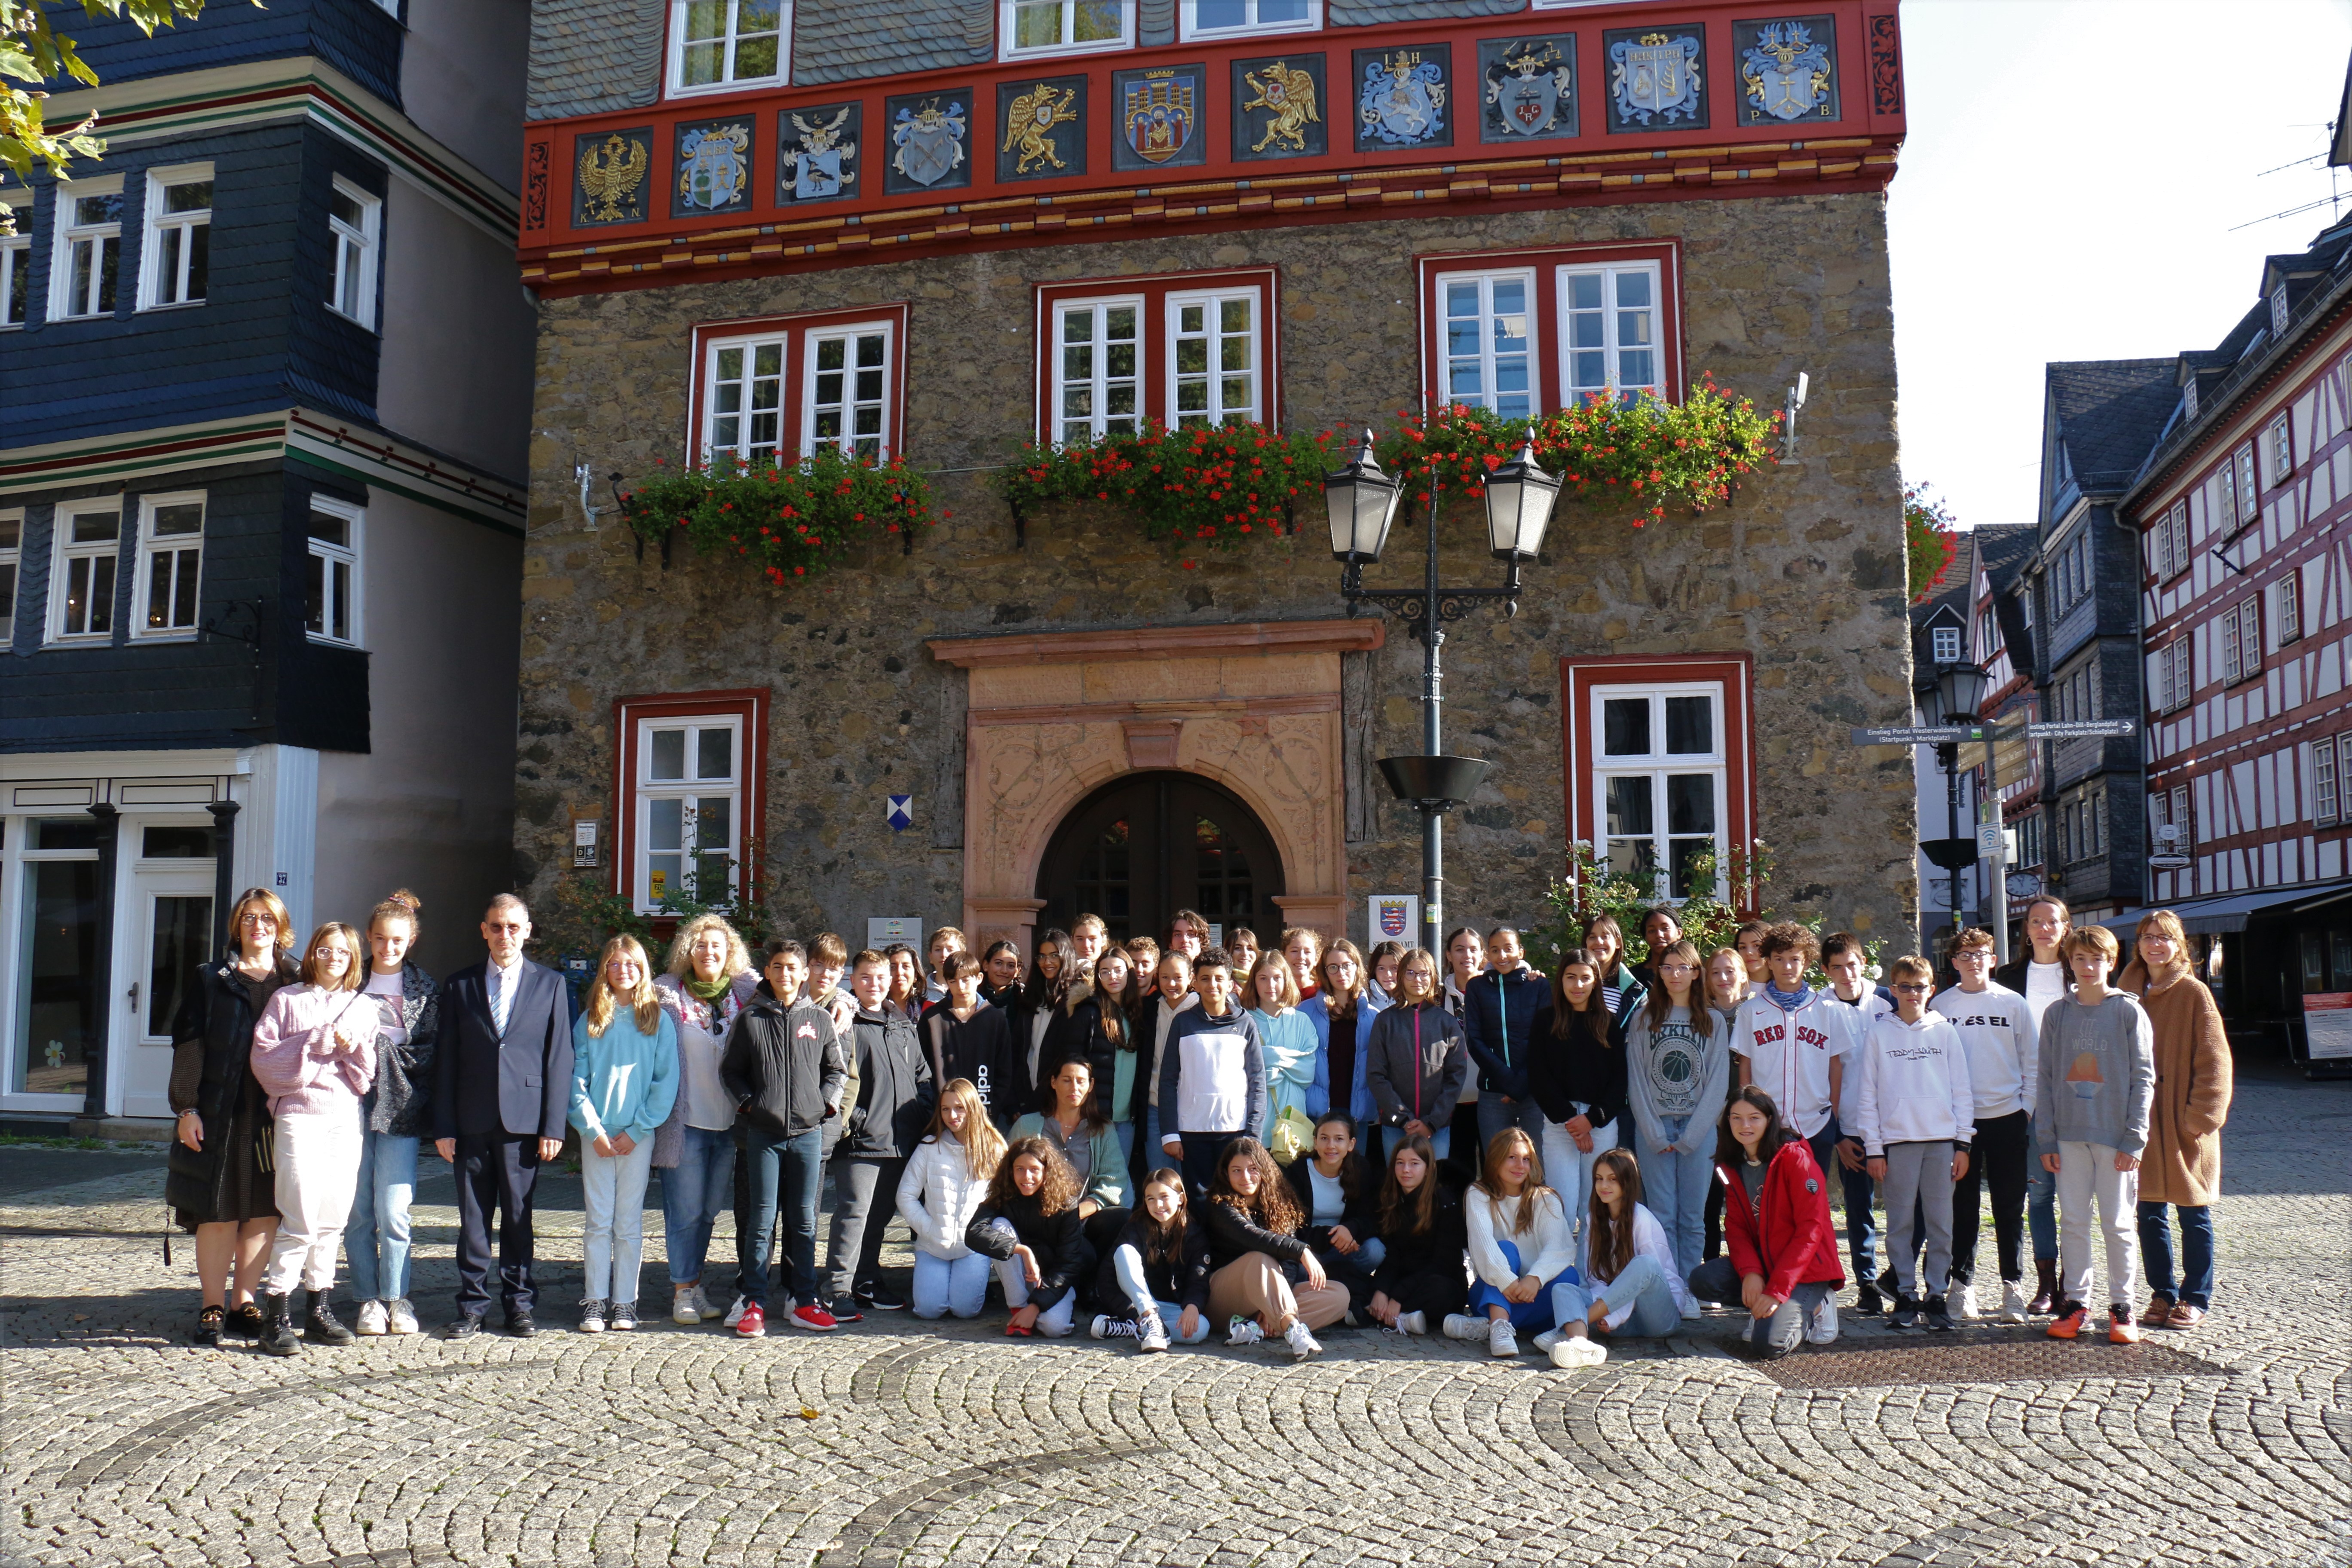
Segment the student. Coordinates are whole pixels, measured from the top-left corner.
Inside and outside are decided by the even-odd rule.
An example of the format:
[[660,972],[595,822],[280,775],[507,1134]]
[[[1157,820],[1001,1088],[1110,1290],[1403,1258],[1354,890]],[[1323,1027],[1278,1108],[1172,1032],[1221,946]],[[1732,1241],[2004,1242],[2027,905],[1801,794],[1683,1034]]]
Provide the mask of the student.
[[1064,1337],[1071,1331],[1076,1304],[1075,1280],[1087,1261],[1078,1207],[1078,1182],[1066,1162],[1044,1139],[1033,1136],[1013,1140],[992,1178],[986,1200],[976,1209],[965,1235],[968,1247],[993,1260],[1011,1315],[1006,1331],[1008,1337]]
[[1766,1090],[1749,1084],[1733,1093],[1719,1128],[1717,1156],[1726,1186],[1726,1256],[1705,1262],[1687,1280],[1691,1294],[1703,1301],[1744,1308],[1751,1316],[1746,1341],[1752,1352],[1769,1360],[1790,1354],[1801,1342],[1821,1345],[1834,1342],[1838,1333],[1835,1294],[1844,1282],[1824,1179],[1807,1142],[1793,1132]]
[[[1877,1233],[1872,1206],[1874,1186],[1869,1173],[1856,1101],[1860,1073],[1843,1072],[1834,1120],[1837,1126],[1832,1177],[1841,1183],[1850,1259],[1857,1285],[1857,1310],[1873,1316],[1883,1309],[1875,1262]],[[1894,1008],[1891,994],[1865,983],[1866,952],[1858,938],[1849,931],[1837,931],[1822,940],[1822,964],[1831,983],[1827,995],[1853,1011],[1849,1022],[1854,1045],[1866,1037],[1869,1020]]]
[[1460,1026],[1441,1003],[1437,961],[1426,949],[1408,951],[1399,964],[1397,1002],[1376,1016],[1366,1049],[1365,1083],[1374,1100],[1387,1153],[1391,1155],[1407,1134],[1428,1137],[1438,1158],[1444,1161],[1451,1143],[1450,1118],[1470,1077],[1468,1054]]
[[[2214,1258],[2210,1205],[2219,1196],[2222,1131],[2233,1089],[2231,1053],[2211,992],[2193,974],[2186,932],[2174,911],[2160,909],[2143,917],[2136,931],[2133,957],[2117,987],[2140,1001],[2151,1023],[2157,1079],[2148,1139],[2139,1175],[2137,1222],[2152,1293],[2140,1324],[2176,1331],[2194,1328],[2210,1306]],[[2181,1271],[2176,1282],[2167,1205],[2179,1214],[2182,1239]]]
[[992,1260],[971,1247],[966,1237],[1003,1158],[1006,1142],[991,1121],[985,1101],[971,1080],[956,1077],[941,1090],[929,1125],[900,1174],[895,1201],[913,1237],[912,1313],[919,1319],[934,1320],[950,1313],[960,1319],[975,1318],[983,1308]]
[[924,998],[926,1005],[936,1004],[946,995],[946,978],[943,972],[944,963],[950,955],[969,952],[964,933],[958,928],[943,926],[934,931],[927,943],[926,953],[928,963]]
[[1101,1266],[1096,1294],[1103,1302],[1126,1302],[1127,1314],[1103,1313],[1094,1318],[1090,1331],[1096,1339],[1134,1337],[1142,1352],[1166,1352],[1172,1342],[1195,1346],[1210,1336],[1210,1247],[1204,1226],[1193,1223],[1188,1210],[1184,1179],[1179,1172],[1164,1167],[1154,1170],[1143,1184],[1139,1206],[1131,1214]]
[[1070,929],[1069,959],[1090,968],[1110,945],[1107,924],[1099,915],[1083,912],[1074,921]]
[[1160,944],[1149,936],[1137,936],[1129,940],[1122,945],[1133,968],[1136,983],[1133,1013],[1156,995],[1158,965],[1160,951]]
[[2136,1342],[2140,1337],[2129,1312],[2137,1272],[2135,1240],[2139,1165],[2148,1140],[2157,1074],[2153,1025],[2138,1001],[2107,987],[2119,946],[2104,926],[2070,931],[2063,946],[2075,987],[2070,996],[2053,1003],[2040,1023],[2041,1046],[2034,1127],[2037,1154],[2057,1180],[2061,1237],[2061,1298],[2048,1332],[2053,1338],[2074,1339],[2084,1327],[2092,1279],[2092,1204],[2097,1202],[2105,1245],[2110,1342]]
[[1471,980],[1486,970],[1484,941],[1475,929],[1462,926],[1447,935],[1443,952],[1444,958],[1443,997],[1447,1011],[1459,1021],[1465,1016],[1466,988]]
[[701,1279],[717,1216],[732,1203],[735,1108],[719,1076],[728,1034],[761,981],[739,933],[721,916],[708,912],[682,923],[668,952],[667,973],[654,979],[656,1000],[675,1027],[680,1076],[671,1112],[653,1139],[652,1167],[661,1174],[667,1262],[673,1290],[672,1321],[689,1326],[721,1315],[701,1287]]
[[1171,919],[1162,952],[1181,952],[1189,963],[1196,962],[1208,944],[1209,928],[1204,918],[1191,909],[1176,910]]
[[1771,975],[1764,947],[1765,941],[1772,930],[1772,925],[1759,920],[1751,920],[1741,923],[1735,934],[1735,947],[1740,957],[1746,973],[1748,995],[1755,995],[1770,980]]
[[1032,1112],[1017,1120],[1008,1135],[1013,1142],[1040,1138],[1064,1158],[1078,1183],[1077,1211],[1097,1256],[1108,1249],[1124,1225],[1132,1196],[1125,1152],[1103,1113],[1088,1062],[1074,1056],[1059,1064],[1050,1086],[1055,1100],[1046,1112]]
[[1979,1230],[1979,1193],[1989,1185],[2003,1294],[1998,1315],[2004,1322],[2023,1323],[2028,1316],[2021,1260],[2027,1175],[2032,1148],[2032,1121],[2039,1077],[2038,1028],[2021,995],[1990,981],[1995,941],[1989,931],[1971,929],[1961,932],[1952,953],[1959,984],[1933,997],[1933,1009],[1952,1021],[1964,1043],[1975,1104],[1969,1163],[1953,1193],[1952,1286],[1948,1297],[1950,1316],[1966,1321],[1978,1315],[1972,1272]]
[[1378,1179],[1359,1155],[1355,1124],[1345,1113],[1334,1110],[1322,1114],[1315,1123],[1312,1146],[1283,1169],[1305,1220],[1300,1234],[1323,1265],[1328,1276],[1349,1287],[1350,1301],[1359,1310],[1371,1297],[1371,1277],[1386,1255],[1377,1230]]
[[1401,942],[1391,940],[1377,943],[1367,956],[1367,966],[1370,976],[1367,983],[1367,994],[1373,996],[1381,1010],[1392,1005],[1397,994],[1399,968],[1409,948]]
[[1024,1055],[1018,1100],[1011,1111],[1015,1116],[1041,1108],[1046,1100],[1045,1086],[1052,1073],[1044,1058],[1045,1037],[1060,1013],[1065,989],[1063,971],[1071,949],[1071,936],[1057,929],[1049,929],[1036,937],[1031,971],[1024,989],[1021,1013],[1013,1018],[1015,1047]]
[[1368,971],[1362,952],[1351,942],[1339,938],[1324,952],[1318,967],[1321,980],[1318,994],[1303,1003],[1300,1009],[1314,1025],[1321,1040],[1330,1107],[1344,1110],[1360,1125],[1376,1121],[1377,1110],[1364,1083],[1364,1044],[1369,1042],[1370,1022],[1386,1004],[1370,1000]]
[[[1717,948],[1706,960],[1707,1005],[1720,1019],[1727,1041],[1736,1022],[1739,1005],[1749,991],[1744,963],[1737,948]],[[1719,1173],[1711,1178],[1705,1211],[1704,1258],[1710,1261],[1722,1254],[1722,1225],[1726,1191]],[[1859,1143],[1854,1149],[1854,1169],[1863,1170]],[[1737,1086],[1739,1066],[1736,1054],[1733,1059],[1733,1085]]]
[[622,934],[607,941],[574,1026],[573,1068],[569,1121],[581,1135],[583,1200],[583,1294],[579,1328],[583,1334],[635,1329],[635,1298],[642,1268],[642,1218],[656,1133],[670,1114],[678,1089],[679,1066],[676,1021],[660,1005],[646,954],[635,938]]
[[1301,1005],[1318,994],[1319,984],[1319,965],[1325,943],[1322,933],[1306,927],[1290,927],[1283,930],[1280,936],[1282,956],[1290,967],[1295,984],[1299,993]]
[[1312,1330],[1338,1323],[1348,1312],[1347,1287],[1328,1279],[1317,1255],[1300,1236],[1305,1217],[1269,1152],[1258,1140],[1244,1135],[1222,1147],[1202,1213],[1210,1245],[1209,1300],[1212,1320],[1228,1321],[1230,1347],[1252,1345],[1270,1337],[1282,1338],[1294,1358],[1303,1359],[1322,1353]]
[[1478,1085],[1476,1125],[1482,1147],[1507,1124],[1517,1126],[1539,1138],[1545,1119],[1529,1089],[1530,1027],[1550,992],[1544,979],[1525,963],[1518,932],[1507,926],[1488,931],[1485,943],[1489,967],[1464,983],[1464,1027]]
[[357,931],[339,921],[320,926],[307,945],[299,984],[278,990],[254,1029],[251,1067],[274,1118],[273,1163],[279,1222],[261,1280],[259,1347],[270,1355],[293,1356],[301,1347],[289,1316],[289,1299],[298,1281],[308,1289],[308,1303],[300,1337],[320,1343],[351,1344],[356,1337],[331,1313],[331,1300],[336,1253],[355,1190],[364,1129],[361,1106],[376,1069],[380,1012],[363,994],[364,949]]
[[835,1030],[831,1012],[803,989],[809,974],[806,951],[796,942],[777,938],[765,944],[763,980],[730,1030],[720,1065],[720,1081],[736,1107],[738,1295],[725,1320],[743,1338],[764,1335],[770,1239],[781,1205],[786,1226],[782,1246],[784,1282],[795,1304],[787,1321],[799,1328],[829,1331],[836,1322],[819,1298],[814,1262],[817,1199],[822,1183],[823,1126],[840,1116],[848,1075],[848,1051]]
[[1542,1143],[1544,1163],[1559,1187],[1573,1230],[1580,1224],[1590,1189],[1590,1173],[1600,1153],[1618,1145],[1623,1133],[1630,1065],[1617,1027],[1605,1009],[1604,963],[1598,955],[1580,947],[1562,955],[1549,1000],[1534,1020],[1530,1036],[1530,1090],[1545,1118]]
[[364,1130],[356,1188],[343,1241],[357,1311],[355,1331],[362,1336],[416,1334],[420,1328],[407,1296],[410,1269],[411,1212],[420,1138],[429,1123],[433,1063],[438,1024],[438,988],[431,976],[407,956],[418,933],[421,904],[414,894],[401,889],[372,910],[366,929],[371,959],[362,991],[381,1013],[376,1075],[362,1101]]
[[[826,1010],[833,1022],[835,1034],[841,1041],[849,1075],[843,1087],[841,1105],[855,1105],[858,1089],[854,1053],[847,1047],[857,1005],[847,983],[849,951],[841,938],[832,932],[822,932],[807,948],[808,973],[803,987],[803,997]],[[835,1115],[823,1124],[820,1142],[823,1168],[830,1168],[845,1126],[845,1116]]]
[[[1140,1163],[1155,1163],[1164,1157],[1162,1120],[1160,1101],[1160,1067],[1167,1059],[1168,1035],[1177,1015],[1198,1005],[1200,997],[1192,985],[1193,956],[1179,943],[1163,952],[1159,963],[1155,999],[1143,1010],[1150,1022],[1148,1035],[1139,1027],[1139,1071],[1145,1080],[1145,1153]],[[1148,1042],[1149,1055],[1142,1049]]]
[[[1949,1331],[1948,1284],[1951,1268],[1952,1188],[1969,1166],[1975,1103],[1967,1047],[1948,1017],[1926,1008],[1935,969],[1925,957],[1906,954],[1890,967],[1897,1010],[1871,1018],[1864,1046],[1856,1055],[1858,1130],[1865,1147],[1870,1174],[1884,1193],[1888,1217],[1888,1245],[1899,1288],[1892,1324],[1898,1330],[1919,1328]],[[1925,1268],[1917,1261],[1917,1231],[1925,1226]]]
[[163,1195],[179,1226],[194,1235],[201,1296],[194,1342],[217,1346],[224,1336],[255,1338],[262,1322],[253,1297],[278,1221],[267,1149],[274,1133],[265,1095],[250,1069],[252,1031],[278,991],[299,982],[299,969],[289,952],[294,939],[284,905],[268,889],[254,887],[240,894],[229,916],[230,948],[216,961],[199,964],[173,1027],[173,1060],[167,1092],[176,1120]]
[[932,1117],[937,1088],[916,1025],[903,1015],[896,997],[899,965],[869,950],[854,957],[850,982],[858,1005],[848,1042],[857,1078],[855,1100],[845,1101],[845,1128],[833,1161],[835,1204],[827,1256],[830,1314],[838,1321],[858,1321],[865,1310],[897,1310],[907,1305],[880,1280],[880,1254],[889,1205],[906,1164]]
[[1263,1047],[1253,1020],[1236,1004],[1231,959],[1223,950],[1212,948],[1203,952],[1193,976],[1201,1005],[1180,1013],[1169,1026],[1159,1070],[1163,1150],[1179,1163],[1198,1193],[1204,1193],[1222,1165],[1223,1146],[1263,1124],[1267,1094]]
[[1467,1289],[1463,1260],[1467,1247],[1466,1223],[1460,1196],[1440,1179],[1437,1159],[1427,1136],[1408,1133],[1391,1156],[1380,1197],[1379,1226],[1385,1255],[1373,1279],[1374,1291],[1366,1313],[1385,1329],[1411,1335],[1427,1334],[1433,1316],[1442,1324],[1465,1308]]
[[1644,912],[1638,925],[1644,950],[1644,957],[1633,973],[1645,990],[1655,989],[1655,964],[1660,955],[1684,938],[1676,914],[1670,906],[1659,905]]
[[1237,979],[1254,971],[1262,948],[1256,934],[1251,928],[1236,926],[1228,934],[1224,945],[1232,963],[1232,970]]
[[[1607,1355],[1596,1336],[1624,1332],[1642,1337],[1662,1337],[1677,1331],[1683,1319],[1699,1316],[1696,1304],[1685,1287],[1665,1227],[1642,1201],[1644,1185],[1633,1152],[1621,1148],[1604,1152],[1594,1166],[1591,1206],[1585,1220],[1578,1281],[1557,1284],[1551,1293],[1556,1328],[1537,1336],[1535,1344],[1562,1368],[1599,1364]],[[1688,945],[1676,941],[1660,951]]]
[[1023,965],[1018,946],[1009,940],[1000,939],[990,944],[982,958],[983,976],[979,987],[979,998],[988,1005],[1004,1011],[1009,1018],[1019,1009]]
[[1295,1159],[1312,1140],[1314,1121],[1329,1108],[1328,1065],[1311,1020],[1301,1012],[1294,966],[1284,953],[1265,953],[1245,982],[1247,1012],[1258,1033],[1265,1066],[1268,1090],[1263,1121],[1252,1131],[1283,1160]]
[[[2023,920],[2028,950],[2008,965],[1995,971],[1993,980],[2024,996],[2027,1014],[2039,1030],[2051,1003],[2073,991],[2061,946],[2071,929],[2071,911],[2063,900],[2046,894],[2032,900]],[[2055,1177],[2037,1157],[2030,1159],[2026,1200],[2028,1229],[2036,1268],[2036,1290],[2027,1308],[2030,1315],[2053,1312],[2058,1298],[2058,1239],[2055,1209]]]
[[1546,1184],[1535,1142],[1517,1127],[1507,1128],[1486,1146],[1481,1176],[1464,1197],[1473,1279],[1466,1314],[1448,1316],[1444,1326],[1447,1337],[1463,1340],[1486,1339],[1491,1354],[1500,1358],[1517,1354],[1517,1330],[1539,1332],[1553,1326],[1553,1288],[1570,1279],[1575,1260],[1574,1233],[1559,1194]]
[[1044,1068],[1051,1075],[1067,1059],[1084,1059],[1088,1066],[1102,1120],[1118,1142],[1122,1167],[1132,1157],[1134,1131],[1133,1106],[1138,1072],[1133,1014],[1136,990],[1131,964],[1124,948],[1110,947],[1089,965],[1074,961],[1061,1018],[1045,1044]]
[[1810,1142],[1816,1164],[1825,1171],[1834,1163],[1834,1115],[1844,1074],[1844,1059],[1855,1039],[1849,1013],[1807,984],[1804,977],[1819,957],[1818,941],[1811,931],[1790,921],[1771,925],[1763,942],[1770,980],[1740,1005],[1732,1037],[1740,1087],[1755,1084],[1776,1102],[1794,1131]]
[[919,1028],[934,1083],[942,1084],[961,1079],[973,1086],[992,1124],[1008,1126],[1020,1115],[1009,1089],[1018,1079],[1013,1038],[1006,1012],[983,1001],[984,962],[961,952],[948,954],[940,968],[947,986],[944,997],[927,1010]]
[[1622,1015],[1642,992],[1640,978],[1622,960],[1625,943],[1622,930],[1612,915],[1601,914],[1586,922],[1580,943],[1595,963],[1603,1005],[1612,1019]]
[[[909,1022],[917,1022],[928,1002],[919,963],[914,950],[906,943],[894,943],[881,951],[887,976],[887,1001],[888,1010]],[[856,991],[853,958],[852,992]]]
[[488,961],[456,971],[443,983],[432,1115],[437,1153],[457,1174],[457,1317],[445,1332],[454,1340],[478,1333],[488,1308],[492,1215],[498,1213],[497,1259],[508,1333],[523,1339],[534,1335],[533,1198],[539,1169],[556,1161],[562,1148],[572,1077],[572,1015],[568,992],[559,973],[523,956],[532,929],[528,908],[518,897],[503,893],[491,900],[480,925]]
[[1730,1089],[1729,1025],[1706,1005],[1696,948],[1680,938],[1653,951],[1652,984],[1643,1002],[1621,1022],[1632,1146],[1645,1168],[1640,1185],[1650,1200],[1642,1212],[1653,1216],[1667,1239],[1674,1279],[1678,1284],[1703,1261],[1704,1210],[1712,1182],[1715,1129]]

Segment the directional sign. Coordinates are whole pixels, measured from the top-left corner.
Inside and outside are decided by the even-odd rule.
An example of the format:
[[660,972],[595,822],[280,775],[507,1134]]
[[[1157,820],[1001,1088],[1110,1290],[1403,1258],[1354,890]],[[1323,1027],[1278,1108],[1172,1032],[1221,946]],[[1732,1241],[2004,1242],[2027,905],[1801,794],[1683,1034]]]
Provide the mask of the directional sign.
[[1850,731],[1852,743],[1857,745],[1956,743],[1982,738],[1982,730],[1972,726],[1882,726],[1854,728]]
[[2113,738],[2129,738],[2137,733],[2137,724],[2132,720],[2113,720],[2109,721],[2032,721],[2024,726],[2028,737],[2055,739],[2092,737]]

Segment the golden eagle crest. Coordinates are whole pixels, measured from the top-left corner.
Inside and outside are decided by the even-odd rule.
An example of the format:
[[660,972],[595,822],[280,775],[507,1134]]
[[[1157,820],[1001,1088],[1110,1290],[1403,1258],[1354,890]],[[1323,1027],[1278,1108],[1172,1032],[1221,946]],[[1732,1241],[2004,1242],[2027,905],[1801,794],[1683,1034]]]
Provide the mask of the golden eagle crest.
[[1307,70],[1288,68],[1285,62],[1276,59],[1262,72],[1245,72],[1244,79],[1258,92],[1258,97],[1242,106],[1244,112],[1264,107],[1271,113],[1264,135],[1250,150],[1260,153],[1277,139],[1297,153],[1307,151],[1305,126],[1320,121],[1313,79]]
[[579,186],[587,198],[587,217],[595,222],[619,222],[633,216],[626,208],[649,173],[649,153],[646,145],[614,133],[599,147],[592,142],[583,153],[578,170]]
[[1048,83],[1039,83],[1034,89],[1013,100],[1007,115],[1005,138],[1001,152],[1019,151],[1014,174],[1027,174],[1032,164],[1043,160],[1057,169],[1067,166],[1058,156],[1050,136],[1053,127],[1079,118],[1072,106],[1077,97],[1076,89],[1058,89]]

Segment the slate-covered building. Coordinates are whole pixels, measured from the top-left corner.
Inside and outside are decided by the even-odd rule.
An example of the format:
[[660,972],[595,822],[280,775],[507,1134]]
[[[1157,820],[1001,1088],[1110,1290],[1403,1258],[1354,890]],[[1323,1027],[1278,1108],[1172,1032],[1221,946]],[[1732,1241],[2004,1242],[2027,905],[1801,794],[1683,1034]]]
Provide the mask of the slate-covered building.
[[[1448,831],[1450,918],[1526,921],[1576,840],[1622,864],[1668,867],[1760,838],[1777,852],[1770,901],[1893,936],[1915,917],[1910,757],[1848,744],[1850,726],[1905,721],[1911,694],[1883,196],[1905,129],[1898,25],[1893,0],[1791,6],[1564,5],[1546,0],[909,0],[898,5],[543,0],[535,12],[520,243],[524,277],[542,298],[525,585],[516,874],[538,894],[593,859],[594,886],[652,913],[695,859],[762,892],[782,927],[863,935],[877,916],[1020,939],[1090,904],[1122,930],[1154,931],[1181,904],[1265,933],[1292,922],[1366,937],[1366,898],[1418,890],[1417,819],[1387,798],[1375,759],[1420,750],[1419,647],[1341,598],[1317,500],[1233,552],[1150,542],[1116,504],[1075,500],[1015,519],[989,481],[1027,442],[1240,417],[1318,433],[1453,401],[1529,413],[1642,387],[1678,400],[1707,375],[1772,407],[1803,371],[1811,389],[1793,460],[1751,474],[1728,509],[1650,522],[1564,500],[1516,620],[1486,612],[1449,628],[1446,740],[1495,767]],[[902,458],[929,475],[941,523],[803,582],[634,538],[615,497],[682,463],[793,461],[827,443]],[[1498,581],[1473,522],[1444,528],[1447,580]],[[1375,584],[1416,583],[1421,521],[1408,511]]]
[[164,1116],[169,1026],[181,984],[225,920],[218,891],[258,883],[286,900],[301,939],[316,919],[355,919],[396,884],[424,896],[427,965],[446,967],[505,868],[532,319],[513,263],[528,5],[515,0],[274,0],[267,9],[224,4],[144,40],[130,24],[73,17],[69,28],[104,85],[52,98],[52,124],[97,110],[106,156],[75,161],[73,180],[1,188],[16,233],[0,242],[0,1114]]

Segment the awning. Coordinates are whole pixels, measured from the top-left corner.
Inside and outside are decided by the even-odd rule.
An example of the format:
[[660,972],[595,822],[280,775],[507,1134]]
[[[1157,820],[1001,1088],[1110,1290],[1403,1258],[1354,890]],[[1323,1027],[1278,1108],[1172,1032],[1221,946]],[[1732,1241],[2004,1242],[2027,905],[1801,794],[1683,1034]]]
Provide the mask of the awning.
[[2143,918],[2157,909],[2170,909],[2181,921],[2187,934],[2205,934],[2243,931],[2253,915],[2273,912],[2294,913],[2352,899],[2352,878],[2333,882],[2261,890],[2127,910],[2096,922],[2127,939]]

